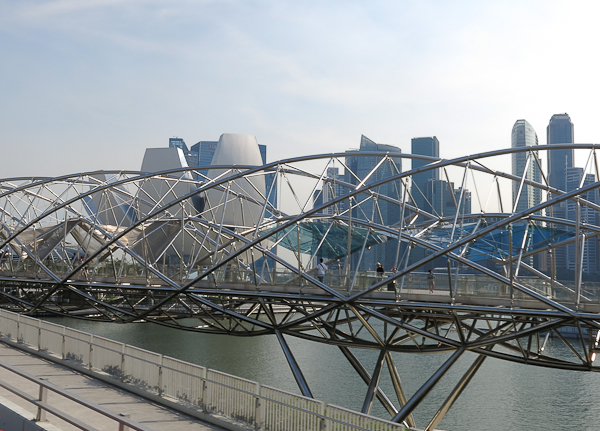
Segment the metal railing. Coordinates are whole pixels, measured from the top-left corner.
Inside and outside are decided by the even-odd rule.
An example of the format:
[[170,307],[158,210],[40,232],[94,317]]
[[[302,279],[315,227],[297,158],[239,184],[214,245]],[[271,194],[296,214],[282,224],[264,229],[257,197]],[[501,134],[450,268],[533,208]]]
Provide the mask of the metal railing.
[[[123,382],[154,395],[178,400],[181,405],[205,413],[221,415],[257,430],[282,431],[296,431],[300,429],[308,431],[347,431],[360,430],[393,431],[408,430],[403,425],[331,405],[325,405],[320,401],[261,385],[255,382],[108,339],[59,325],[0,309],[0,336],[26,345],[35,350],[55,356],[65,361],[71,361],[96,373],[105,373]],[[39,400],[29,400],[41,409],[49,411],[51,407]],[[124,418],[120,420],[134,430],[142,429],[130,425]],[[52,390],[49,383],[39,383]]]

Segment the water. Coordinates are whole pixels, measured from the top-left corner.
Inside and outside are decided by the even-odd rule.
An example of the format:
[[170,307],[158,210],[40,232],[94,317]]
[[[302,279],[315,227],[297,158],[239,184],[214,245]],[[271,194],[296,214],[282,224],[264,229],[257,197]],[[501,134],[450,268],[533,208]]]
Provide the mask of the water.
[[[438,428],[449,431],[482,430],[597,430],[600,417],[600,375],[595,373],[568,371],[529,366],[488,358],[441,423]],[[51,318],[53,322],[95,334],[252,380],[295,393],[300,393],[275,336],[239,337],[188,332],[147,323],[122,324],[102,323],[65,318]],[[360,411],[367,386],[357,376],[337,347],[288,337],[288,343],[303,371],[315,398]],[[413,355],[408,354],[393,354],[407,397],[411,396],[450,355],[446,354]],[[425,426],[458,380],[471,364],[476,355],[466,352],[414,414],[418,426]],[[369,371],[373,369],[377,353],[354,348],[354,352]],[[564,357],[570,354],[559,342],[550,340],[547,349]],[[388,418],[383,409],[376,402],[375,415]],[[391,399],[395,395],[390,385],[383,388]]]

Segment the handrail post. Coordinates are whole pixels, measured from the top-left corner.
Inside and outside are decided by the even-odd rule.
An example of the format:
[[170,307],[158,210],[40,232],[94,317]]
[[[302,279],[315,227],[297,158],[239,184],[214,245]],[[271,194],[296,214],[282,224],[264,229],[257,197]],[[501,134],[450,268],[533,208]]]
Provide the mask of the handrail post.
[[[46,387],[41,384],[40,383],[39,394],[39,400],[42,404],[47,402],[48,391]],[[36,422],[39,422],[46,421],[46,412],[44,408],[40,406],[38,406],[36,418]],[[41,377],[40,380],[44,380]]]
[[42,333],[41,322],[42,322],[39,318],[38,320],[38,340],[37,347],[38,351],[41,351],[41,343]]
[[261,385],[256,382],[255,389],[255,430],[260,430],[264,428],[265,414],[266,404],[264,400],[261,400]]
[[263,419],[262,414],[262,403],[259,395],[257,394],[255,397],[255,411],[254,430],[259,431],[261,428],[262,423]]
[[125,350],[126,346],[123,342],[122,346],[121,361],[121,370],[120,381],[122,381],[124,380],[125,372]]
[[92,370],[93,368],[93,355],[94,353],[93,344],[94,334],[90,335],[89,348],[89,369]]
[[327,429],[327,419],[323,414],[319,419],[319,427],[320,431],[326,431]]
[[205,376],[201,378],[202,380],[201,402],[202,408],[204,412],[208,411],[207,406],[206,398],[207,388],[207,384]]
[[[130,428],[124,424],[120,421],[119,422],[119,431],[128,431]],[[130,418],[130,414],[128,413],[119,413],[119,416],[121,416],[125,418]]]
[[161,359],[161,363],[158,367],[158,395],[161,396],[162,396],[163,390],[163,372],[162,357]]

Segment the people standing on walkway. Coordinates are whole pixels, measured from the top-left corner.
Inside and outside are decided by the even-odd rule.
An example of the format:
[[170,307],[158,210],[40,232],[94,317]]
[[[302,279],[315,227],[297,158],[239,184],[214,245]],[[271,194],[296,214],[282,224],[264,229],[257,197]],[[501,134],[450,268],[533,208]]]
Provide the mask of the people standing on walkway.
[[322,259],[321,257],[320,262],[317,266],[318,272],[318,278],[319,282],[323,283],[325,274],[326,274],[327,270],[327,266],[323,261],[323,257]]
[[384,272],[385,272],[384,268],[381,263],[377,262],[376,276],[377,282],[383,280],[384,276]]
[[431,269],[429,269],[429,273],[427,277],[428,285],[429,289],[429,293],[433,293],[433,292],[435,288],[435,280],[436,276],[433,274],[433,270]]
[[[387,286],[387,290],[389,291],[393,291],[395,292],[397,288],[397,280],[392,280],[394,281],[389,282]],[[394,266],[391,268],[391,272],[390,276],[393,276],[396,272],[397,274],[397,268],[398,267]]]

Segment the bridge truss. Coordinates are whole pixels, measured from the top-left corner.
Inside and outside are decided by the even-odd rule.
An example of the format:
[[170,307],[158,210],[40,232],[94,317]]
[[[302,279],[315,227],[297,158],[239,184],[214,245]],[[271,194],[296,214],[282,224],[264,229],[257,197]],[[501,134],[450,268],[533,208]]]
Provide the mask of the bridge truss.
[[[147,321],[190,331],[246,336],[276,335],[303,395],[312,396],[310,386],[285,339],[292,336],[337,346],[366,385],[362,411],[370,413],[374,403],[379,401],[394,420],[415,427],[413,412],[466,351],[475,359],[424,427],[434,430],[488,356],[529,365],[584,371],[600,371],[595,362],[600,324],[600,284],[589,280],[600,268],[597,145],[552,145],[556,150],[571,148],[587,161],[580,182],[572,191],[550,188],[544,176],[540,183],[491,167],[510,166],[510,158],[525,153],[526,163],[541,166],[540,154],[549,150],[547,146],[503,150],[447,160],[412,155],[357,152],[292,158],[262,166],[210,166],[207,175],[191,168],[155,173],[103,171],[52,178],[19,178],[0,180],[0,307],[32,315],[48,313],[112,322]],[[404,393],[400,368],[394,363],[394,352],[443,354],[446,360],[414,394]],[[513,202],[533,190],[541,190],[542,200],[519,211]],[[379,353],[375,366],[368,369],[357,357],[355,348],[369,349]],[[544,349],[550,335],[563,343],[570,355],[556,356]],[[373,269],[379,260],[398,268],[381,276]],[[320,258],[330,267],[322,280],[315,269]],[[411,170],[406,166],[411,159],[426,160],[426,166]],[[427,270],[435,272],[435,290],[429,294]],[[435,179],[429,192],[421,184],[424,173]],[[381,379],[390,379],[393,396],[383,393]],[[442,203],[431,201],[443,194]]]

